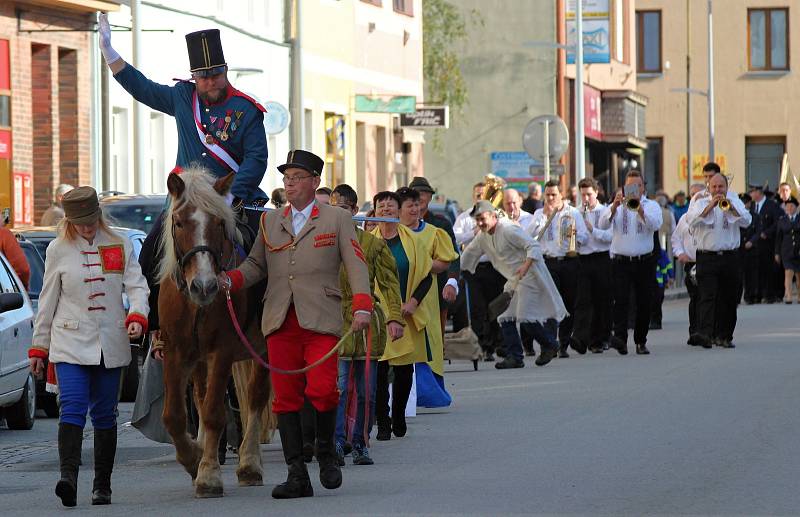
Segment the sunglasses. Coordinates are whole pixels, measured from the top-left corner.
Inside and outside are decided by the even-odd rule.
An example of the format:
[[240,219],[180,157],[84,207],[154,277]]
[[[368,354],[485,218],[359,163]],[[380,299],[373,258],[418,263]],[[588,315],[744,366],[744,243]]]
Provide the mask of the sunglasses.
[[219,75],[225,73],[227,67],[223,65],[224,66],[219,66],[201,70],[193,71],[191,76],[195,79],[202,78],[208,78]]

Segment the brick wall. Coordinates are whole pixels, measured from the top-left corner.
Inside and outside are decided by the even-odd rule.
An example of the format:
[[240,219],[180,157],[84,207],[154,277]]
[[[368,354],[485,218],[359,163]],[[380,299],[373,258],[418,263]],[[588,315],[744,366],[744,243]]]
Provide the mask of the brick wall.
[[53,175],[53,127],[51,49],[49,45],[33,44],[31,48],[31,68],[30,72],[31,84],[32,112],[31,122],[32,136],[32,167],[34,191],[34,220],[39,220],[40,216],[48,207],[53,196],[52,179]]
[[[10,40],[13,149],[13,172],[34,173],[34,222],[39,222],[42,213],[49,205],[54,188],[61,183],[88,185],[91,181],[91,148],[90,133],[91,93],[90,32],[18,32],[15,8],[22,11],[22,29],[40,29],[49,25],[48,29],[73,29],[77,27],[89,27],[90,15],[37,7],[25,2],[6,1],[0,1],[0,39]],[[34,60],[42,57],[35,49],[48,46],[50,78],[33,77],[33,70],[45,67],[34,67]],[[50,112],[50,141],[34,129],[34,120],[38,119],[45,127],[48,123],[42,110]],[[49,110],[39,98],[39,94],[49,101]],[[11,186],[0,185],[0,189],[7,189]],[[34,114],[34,103],[38,111]]]

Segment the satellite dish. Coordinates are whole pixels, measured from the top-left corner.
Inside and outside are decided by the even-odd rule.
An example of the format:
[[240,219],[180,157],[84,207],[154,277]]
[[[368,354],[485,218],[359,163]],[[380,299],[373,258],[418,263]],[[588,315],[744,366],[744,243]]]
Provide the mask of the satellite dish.
[[[548,157],[551,162],[557,161],[567,152],[569,145],[569,135],[567,127],[563,120],[559,117],[555,115],[542,115],[536,117],[529,122],[523,132],[522,139],[523,147],[530,157],[543,163]],[[548,130],[547,149],[545,149],[545,127]]]
[[266,133],[272,135],[281,133],[288,127],[290,120],[290,114],[286,107],[278,102],[270,101],[263,104],[267,111],[264,115],[264,124]]

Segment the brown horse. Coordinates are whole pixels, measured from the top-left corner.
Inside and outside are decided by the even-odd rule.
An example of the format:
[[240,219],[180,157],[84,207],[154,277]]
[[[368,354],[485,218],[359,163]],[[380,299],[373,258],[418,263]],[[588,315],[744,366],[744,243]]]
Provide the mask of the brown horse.
[[[175,445],[177,458],[194,480],[196,497],[222,497],[223,487],[217,449],[225,422],[224,397],[234,362],[250,357],[240,342],[228,314],[225,296],[217,287],[217,275],[221,270],[235,267],[239,261],[234,244],[236,233],[235,215],[225,201],[234,177],[233,173],[217,180],[200,168],[187,168],[180,174],[170,174],[167,182],[171,203],[165,215],[162,239],[163,257],[159,271],[160,291],[158,307],[162,337],[165,342],[164,373],[165,395],[163,422]],[[248,407],[242,408],[245,427],[239,452],[238,481],[241,486],[263,485],[260,448],[260,415],[268,403],[270,387],[267,369],[257,366],[251,369],[246,398]],[[260,330],[261,301],[264,290],[256,287],[232,295],[235,311],[250,342],[264,344],[264,338]],[[197,442],[187,433],[186,387],[191,376],[200,419]]]

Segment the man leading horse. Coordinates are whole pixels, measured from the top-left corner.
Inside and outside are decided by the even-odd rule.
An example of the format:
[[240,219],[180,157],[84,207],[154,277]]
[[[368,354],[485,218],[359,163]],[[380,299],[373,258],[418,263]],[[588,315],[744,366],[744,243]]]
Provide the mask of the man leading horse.
[[[262,331],[267,340],[268,357],[272,366],[285,370],[302,369],[323,359],[336,345],[342,331],[341,294],[339,287],[339,266],[344,265],[352,290],[353,332],[368,329],[372,310],[372,299],[364,253],[358,242],[351,214],[340,208],[315,202],[315,191],[319,187],[324,161],[310,152],[297,150],[289,153],[287,163],[280,166],[289,206],[262,215],[258,236],[249,256],[240,267],[218,276],[221,288],[235,292],[269,276],[262,320]],[[288,469],[288,481],[275,487],[271,496],[280,499],[313,496],[313,490],[302,454],[302,436],[300,412],[306,396],[316,410],[317,457],[321,484],[328,489],[341,487],[342,477],[335,453],[334,435],[339,394],[337,388],[337,353],[333,354],[301,376],[272,372],[271,379],[276,394],[272,409],[277,415],[282,446]]]

